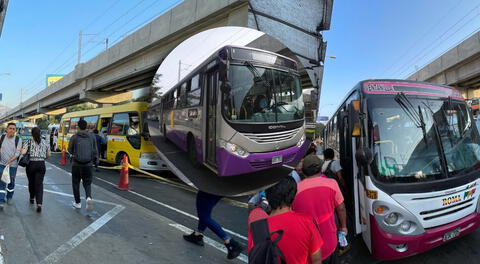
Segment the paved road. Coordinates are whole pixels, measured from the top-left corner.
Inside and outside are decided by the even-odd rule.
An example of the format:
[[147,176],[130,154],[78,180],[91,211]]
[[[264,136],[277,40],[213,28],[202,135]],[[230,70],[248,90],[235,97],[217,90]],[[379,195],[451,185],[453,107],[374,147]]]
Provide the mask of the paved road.
[[[133,177],[130,177],[130,185],[134,191],[126,192],[116,190],[113,185],[117,184],[119,177],[118,171],[101,169],[96,174],[97,177],[94,183],[99,186],[147,209],[163,217],[170,219],[183,226],[191,228],[195,228],[196,224],[195,218],[196,214],[194,205],[195,201],[195,193],[157,180]],[[460,260],[464,263],[480,263],[480,229],[473,233],[429,252],[398,261],[388,262],[386,263],[405,264],[436,263],[455,263]],[[243,244],[245,244],[247,211],[245,208],[239,207],[223,201],[214,209],[214,216],[226,229],[230,230],[233,237]],[[363,242],[358,238],[353,242],[351,252],[342,258],[342,263],[381,263],[372,258]],[[175,176],[167,172],[157,173],[172,180],[176,180]],[[56,155],[50,160],[54,164],[58,164],[60,156]],[[213,233],[207,231],[206,235],[219,242]],[[170,241],[179,241],[180,235],[170,237]],[[246,201],[246,197],[234,198],[241,201]],[[63,167],[63,169],[70,170],[69,166]]]

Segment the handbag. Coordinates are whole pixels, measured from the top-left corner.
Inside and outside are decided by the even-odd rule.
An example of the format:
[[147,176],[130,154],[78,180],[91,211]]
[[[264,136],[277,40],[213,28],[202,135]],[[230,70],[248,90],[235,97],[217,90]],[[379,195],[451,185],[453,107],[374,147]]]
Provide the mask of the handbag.
[[26,167],[29,164],[30,160],[30,151],[31,141],[30,139],[27,151],[27,153],[22,156],[18,162],[18,165],[22,167]]
[[8,185],[9,183],[10,185],[10,172],[9,174],[10,169],[9,166],[6,166],[4,169],[1,177],[1,181]]

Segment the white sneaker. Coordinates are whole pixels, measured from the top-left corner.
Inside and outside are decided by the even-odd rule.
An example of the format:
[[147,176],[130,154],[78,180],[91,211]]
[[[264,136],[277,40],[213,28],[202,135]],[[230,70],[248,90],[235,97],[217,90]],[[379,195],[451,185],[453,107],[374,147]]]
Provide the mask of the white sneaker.
[[73,200],[72,205],[75,209],[81,209],[81,203],[75,203],[75,200],[74,202]]
[[86,200],[86,209],[89,211],[93,210],[93,201],[89,196]]

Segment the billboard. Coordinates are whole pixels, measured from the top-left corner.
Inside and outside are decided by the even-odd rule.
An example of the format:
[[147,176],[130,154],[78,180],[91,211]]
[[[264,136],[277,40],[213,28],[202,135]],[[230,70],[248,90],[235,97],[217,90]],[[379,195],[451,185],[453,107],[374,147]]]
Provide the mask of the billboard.
[[46,87],[52,86],[51,85],[59,80],[64,77],[64,75],[54,74],[47,74],[46,79]]

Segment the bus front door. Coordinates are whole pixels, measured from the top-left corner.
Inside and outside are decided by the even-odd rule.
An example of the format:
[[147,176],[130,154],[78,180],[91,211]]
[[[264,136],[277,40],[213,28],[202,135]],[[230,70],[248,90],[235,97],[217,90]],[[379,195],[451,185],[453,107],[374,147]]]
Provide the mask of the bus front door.
[[207,119],[206,126],[205,142],[206,146],[206,162],[207,164],[216,168],[216,116],[217,94],[218,72],[215,68],[214,70],[207,72],[206,76],[207,92],[206,108],[207,112],[206,115]]

